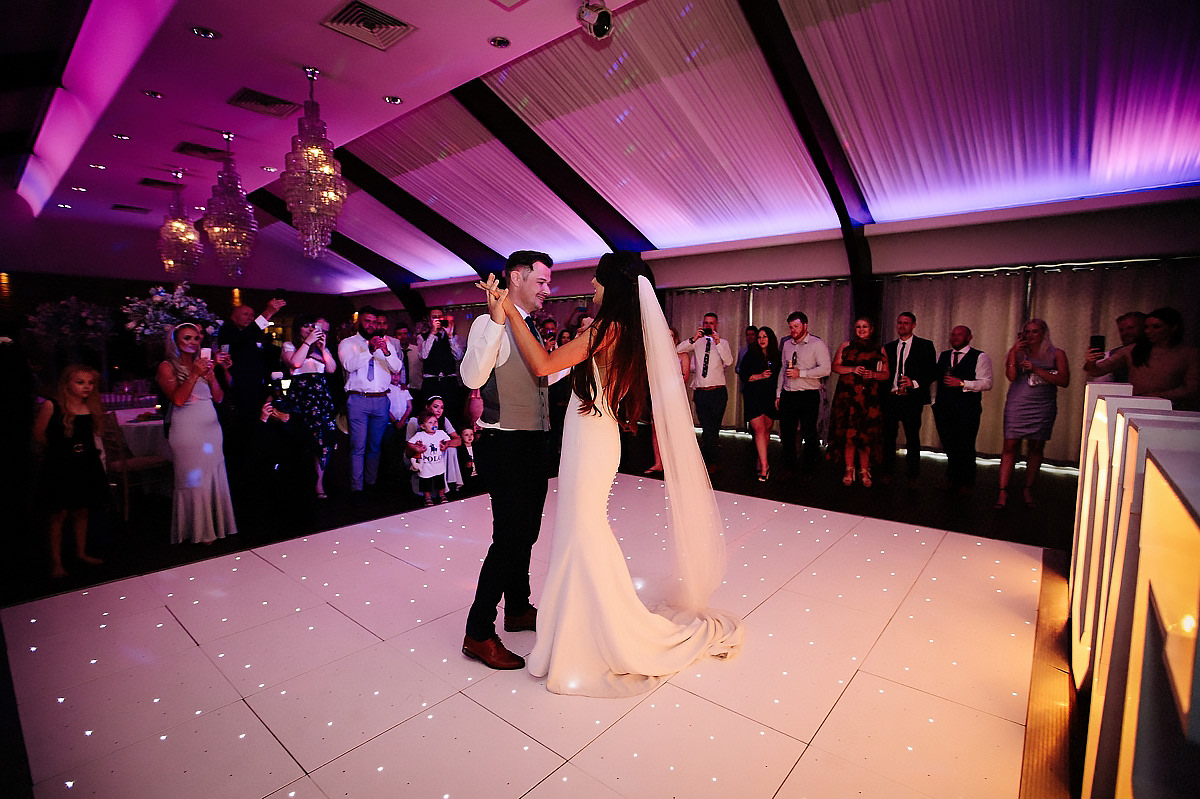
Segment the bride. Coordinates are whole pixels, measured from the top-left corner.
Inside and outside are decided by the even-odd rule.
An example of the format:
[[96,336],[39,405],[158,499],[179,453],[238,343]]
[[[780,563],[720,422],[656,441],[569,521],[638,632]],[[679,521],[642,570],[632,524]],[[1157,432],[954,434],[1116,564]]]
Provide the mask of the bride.
[[[522,355],[539,376],[570,368],[572,395],[566,416],[550,567],[537,618],[537,642],[526,662],[532,675],[546,678],[549,691],[606,698],[644,693],[701,657],[728,658],[736,653],[743,639],[741,619],[706,607],[709,597],[724,575],[724,547],[720,518],[698,447],[671,337],[654,291],[651,271],[637,253],[605,253],[592,280],[598,312],[593,323],[576,337],[548,354],[535,339],[494,275],[477,285],[488,293],[489,312],[498,325],[508,320]],[[624,555],[608,523],[607,499],[620,459],[619,425],[640,419],[653,398],[654,423],[663,452],[676,570],[667,583],[670,593],[651,611],[635,589]]]

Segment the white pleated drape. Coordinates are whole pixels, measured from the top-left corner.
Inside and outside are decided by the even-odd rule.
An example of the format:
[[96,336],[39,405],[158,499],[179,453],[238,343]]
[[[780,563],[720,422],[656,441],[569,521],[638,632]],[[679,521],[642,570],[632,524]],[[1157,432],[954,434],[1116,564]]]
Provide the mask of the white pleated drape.
[[834,228],[837,218],[736,0],[656,0],[623,8],[617,15],[613,38],[599,44],[582,36],[568,36],[485,77],[485,82],[582,176],[659,248]]
[[780,0],[790,26],[877,222],[1072,198],[1184,182],[1200,174],[1200,102],[1200,5],[1176,0],[1006,0],[1002,3],[955,0]]

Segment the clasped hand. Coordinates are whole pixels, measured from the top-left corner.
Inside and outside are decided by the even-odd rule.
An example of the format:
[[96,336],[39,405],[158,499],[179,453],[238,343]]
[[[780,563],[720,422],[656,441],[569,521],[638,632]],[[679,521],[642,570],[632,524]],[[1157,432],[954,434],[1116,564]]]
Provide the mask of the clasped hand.
[[488,308],[493,322],[500,325],[504,325],[509,305],[515,312],[515,307],[508,299],[508,289],[499,289],[499,279],[494,273],[490,273],[485,281],[477,281],[476,286],[486,292]]

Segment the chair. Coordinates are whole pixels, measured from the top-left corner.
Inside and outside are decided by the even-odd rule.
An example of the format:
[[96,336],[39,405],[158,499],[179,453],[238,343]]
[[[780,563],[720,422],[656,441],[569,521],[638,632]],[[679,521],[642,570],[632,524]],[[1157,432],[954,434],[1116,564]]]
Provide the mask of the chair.
[[161,481],[173,481],[173,464],[170,458],[157,455],[138,456],[132,453],[114,412],[106,412],[102,439],[110,485],[119,489],[120,501],[124,521],[129,522],[130,506],[130,489],[134,486],[143,487]]

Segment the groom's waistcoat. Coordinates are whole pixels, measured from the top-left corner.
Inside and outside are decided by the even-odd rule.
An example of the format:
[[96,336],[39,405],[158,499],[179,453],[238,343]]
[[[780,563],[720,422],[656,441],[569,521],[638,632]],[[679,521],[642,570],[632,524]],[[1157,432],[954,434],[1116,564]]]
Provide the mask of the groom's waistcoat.
[[483,405],[482,421],[505,429],[549,431],[547,378],[533,375],[522,357],[510,331],[506,329],[504,334],[509,340],[510,355],[505,362],[496,366],[481,390]]

